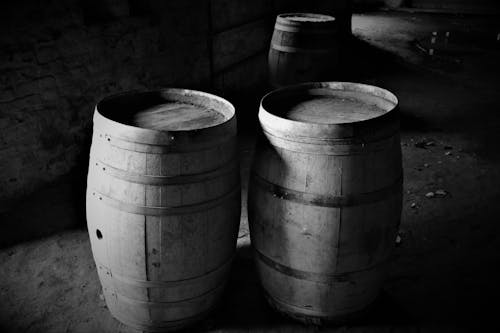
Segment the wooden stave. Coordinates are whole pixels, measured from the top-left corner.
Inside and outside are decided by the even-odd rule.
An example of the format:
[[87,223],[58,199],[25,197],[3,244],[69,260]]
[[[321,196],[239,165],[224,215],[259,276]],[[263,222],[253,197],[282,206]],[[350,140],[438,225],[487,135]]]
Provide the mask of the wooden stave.
[[[94,209],[99,209],[103,211],[99,213],[89,212],[90,220],[88,224],[95,261],[98,266],[102,265],[108,270],[117,276],[121,276],[131,281],[149,280],[150,282],[161,281],[172,282],[200,277],[229,262],[234,253],[234,245],[232,242],[238,232],[234,222],[231,228],[227,228],[227,233],[218,237],[220,243],[211,247],[213,252],[215,248],[220,251],[220,257],[215,257],[211,259],[206,259],[205,267],[195,267],[190,270],[185,269],[185,273],[180,275],[174,272],[170,275],[165,276],[161,279],[150,276],[147,280],[145,277],[145,267],[139,266],[136,271],[126,271],[119,266],[121,261],[125,260],[125,255],[121,255],[116,253],[120,249],[109,249],[107,243],[97,239],[97,230],[106,237],[110,237],[110,233],[121,227],[119,219],[138,220],[138,221],[146,219],[146,223],[153,222],[164,225],[169,223],[177,225],[182,231],[182,224],[183,220],[192,221],[204,215],[211,217],[217,216],[222,220],[216,225],[220,230],[231,221],[238,217],[238,211],[234,208],[240,198],[239,195],[234,195],[225,202],[218,206],[211,209],[198,212],[191,214],[158,217],[154,216],[147,216],[135,219],[139,215],[131,213],[117,210],[113,207],[106,206],[100,201],[93,197],[88,196],[89,204],[89,210]],[[108,217],[108,223],[106,224],[95,219],[104,217]],[[131,248],[129,252],[137,248],[141,248],[142,243]],[[144,233],[148,231],[145,227],[141,227],[140,233]],[[187,263],[196,263],[196,259],[186,260]],[[166,237],[160,241],[169,241],[172,236]],[[235,210],[230,214],[223,214],[229,210]],[[191,253],[199,253],[195,249],[191,249]],[[188,292],[195,292],[194,289],[189,289]],[[132,240],[122,237],[131,243]],[[133,247],[132,243],[129,247]]]
[[[151,309],[147,308],[148,312],[145,312],[138,311],[136,306],[131,307],[129,302],[122,302],[117,299],[120,299],[107,290],[103,292],[106,300],[106,303],[112,315],[117,319],[128,326],[140,330],[151,332],[177,331],[190,326],[204,319],[213,311],[222,295],[223,290],[225,285],[223,284],[216,294],[212,295],[212,299],[211,303],[216,305],[207,308],[200,304],[200,310],[197,311],[198,313],[192,316],[173,320],[152,320],[144,314],[147,313],[151,316]],[[155,317],[164,317],[160,313],[152,316]],[[128,315],[124,317],[123,313],[127,313]]]
[[335,27],[328,27],[311,29],[304,26],[290,27],[292,26],[283,26],[276,22],[271,40],[271,48],[279,51],[279,47],[290,47],[298,50],[291,50],[294,52],[310,52],[312,53],[320,51],[333,53],[338,51],[338,34]]
[[[158,323],[148,323],[153,319],[161,321],[161,326],[169,327],[177,326],[177,322],[183,322],[182,327],[192,324],[196,321],[203,319],[219,302],[223,288],[227,280],[231,262],[235,251],[235,243],[231,248],[225,249],[227,253],[223,253],[221,259],[223,263],[220,271],[215,274],[209,273],[205,275],[190,277],[189,281],[147,281],[151,284],[172,284],[173,286],[170,290],[166,288],[147,287],[140,283],[134,283],[134,278],[129,278],[126,284],[116,278],[111,278],[103,274],[107,270],[98,269],[99,277],[105,294],[112,292],[117,299],[106,298],[106,303],[113,316],[130,326],[143,329],[154,330],[158,329]],[[131,319],[130,316],[126,316],[126,320],[122,320],[124,314],[119,311],[124,308],[131,310],[130,300],[124,304],[123,299],[133,300],[135,302],[142,302],[148,309],[152,307],[163,311],[162,318],[151,318],[144,315],[144,311]],[[176,314],[167,315],[173,305],[184,308],[190,304],[194,306],[189,312],[182,315]],[[91,233],[91,243],[96,264],[100,267],[98,252],[95,248],[98,243],[95,234]],[[236,240],[238,229],[236,225],[228,237],[226,242]],[[156,302],[165,303],[148,306],[148,297]],[[238,195],[230,206],[241,203]],[[89,221],[89,230],[99,227]],[[229,207],[222,207],[224,211]],[[224,242],[224,238],[218,241]],[[205,306],[207,301],[210,305]]]
[[[224,99],[215,95],[198,91],[182,89],[169,88],[157,91],[135,92],[127,92],[114,95],[105,98],[96,105],[93,118],[94,124],[94,128],[102,132],[108,137],[114,137],[126,141],[143,144],[151,145],[172,146],[184,151],[193,148],[206,147],[228,136],[233,138],[236,134],[236,117],[233,105]],[[159,130],[140,128],[135,126],[124,124],[106,117],[101,110],[105,104],[112,102],[121,98],[137,95],[151,94],[158,93],[162,95],[167,95],[173,98],[179,98],[185,101],[189,101],[189,98],[195,98],[202,102],[211,103],[215,103],[214,107],[218,106],[222,108],[227,117],[226,121],[220,124],[195,130]]]
[[[320,81],[328,80],[332,79],[337,67],[337,56],[329,50],[316,50],[312,52],[308,51],[304,52],[305,49],[295,50],[299,52],[284,52],[270,48],[268,57],[269,79],[269,83],[273,88],[277,88],[301,82]],[[278,64],[282,64],[287,62],[287,66],[278,66]],[[288,68],[294,68],[293,72]],[[324,64],[319,66],[316,64]]]
[[[388,243],[393,240],[385,234],[393,234],[400,217],[400,211],[390,211],[389,207],[400,207],[401,203],[402,183],[402,173],[396,157],[392,166],[388,164],[388,169],[396,169],[394,177],[386,177],[380,181],[358,188],[359,192],[344,194],[342,196],[328,195],[329,203],[322,200],[323,195],[317,193],[309,193],[305,198],[297,198],[293,192],[304,193],[296,190],[304,185],[296,184],[279,184],[281,180],[275,177],[259,174],[259,169],[267,162],[273,163],[272,159],[262,158],[262,154],[256,153],[253,172],[270,184],[276,184],[281,188],[278,192],[263,185],[261,181],[252,181],[249,193],[249,204],[252,216],[253,223],[256,227],[261,224],[270,228],[278,228],[280,223],[270,223],[271,217],[265,213],[270,212],[276,212],[277,207],[281,209],[279,212],[289,211],[296,212],[281,222],[288,224],[289,229],[287,235],[288,237],[295,236],[289,242],[295,245],[301,238],[302,227],[314,230],[314,226],[300,223],[297,219],[301,217],[300,212],[307,212],[311,218],[326,221],[333,219],[341,213],[347,216],[356,216],[359,207],[375,211],[389,211],[389,213],[382,214],[387,220],[384,226],[383,234]],[[375,258],[357,256],[356,261],[359,269],[370,266],[386,260],[388,253],[382,252],[379,259]],[[283,243],[283,239],[275,239],[271,242],[259,244],[260,239],[255,239],[254,244],[266,249],[277,242]],[[335,267],[334,271],[329,273],[347,273],[354,268],[348,267]],[[307,270],[312,270],[314,266],[325,266],[329,260],[325,262],[311,263],[311,267],[298,269]],[[370,223],[376,223],[367,217],[363,219],[366,227],[370,227]],[[343,246],[342,253],[355,251],[347,246]],[[326,246],[335,240],[327,239],[322,246]],[[294,178],[302,175],[290,170]],[[293,262],[281,262],[285,265],[294,266]],[[385,186],[381,187],[389,178],[391,180]],[[258,159],[265,161],[259,165]],[[377,251],[376,246],[369,251]],[[376,232],[369,228],[365,231]],[[354,232],[346,228],[345,232]],[[270,209],[263,209],[267,204]],[[325,219],[324,214],[331,217]],[[357,239],[358,244],[363,239]],[[309,253],[310,257],[315,253]],[[286,191],[284,196],[282,190]],[[325,174],[329,173],[326,169]]]
[[[367,143],[390,137],[399,133],[398,98],[387,90],[372,85],[349,82],[333,82],[313,82],[303,83],[277,89],[266,94],[261,100],[258,117],[260,125],[264,131],[281,138],[296,142],[318,144],[325,143],[340,144]],[[381,116],[361,121],[336,124],[326,124],[306,123],[283,118],[267,110],[273,101],[282,97],[287,97],[299,93],[321,94],[325,90],[341,90],[372,94],[394,104],[394,107]],[[294,134],[281,130],[291,128]]]
[[[257,266],[261,280],[266,291],[270,295],[282,293],[281,288],[285,288],[290,285],[296,284],[296,279],[280,272],[274,271],[270,271],[268,265],[263,265],[262,260],[256,259]],[[256,215],[257,207],[252,207],[253,197],[262,196],[269,202],[271,207],[273,206],[272,201],[277,199],[269,195],[265,197],[259,191],[258,186],[251,185],[249,196],[249,216],[252,245],[257,248],[270,239],[259,235],[255,230],[259,229],[256,224],[260,224]],[[378,290],[380,286],[380,281],[384,273],[376,270],[372,271],[368,270],[365,275],[364,279],[372,279],[374,283],[372,290]],[[338,317],[341,317],[347,314],[336,310],[337,306],[334,304],[322,307],[331,309],[331,313],[325,316],[321,314],[315,313],[315,316],[319,316],[326,320],[332,320]],[[376,298],[376,294],[371,294],[371,296],[365,299],[360,299],[358,308],[354,307],[347,312],[360,311]],[[384,231],[387,235],[395,236],[398,227],[400,211],[393,214],[396,216],[396,221]],[[384,254],[380,256],[374,266],[383,265],[390,255],[390,250]],[[400,194],[394,198],[394,206],[401,206],[402,195]],[[324,288],[320,288],[318,295],[329,293],[328,287],[324,287],[320,284]],[[297,287],[296,290],[307,290],[308,285],[307,281],[304,285]],[[273,239],[269,244],[280,242],[280,239]],[[313,312],[299,313],[306,316],[312,315]],[[287,280],[292,280],[290,284],[287,284]],[[288,300],[288,303],[293,304],[293,301]],[[293,267],[293,264],[282,264],[289,265]],[[293,252],[288,255],[293,256]],[[385,238],[391,239],[389,236]],[[342,272],[342,275],[347,273]],[[266,285],[265,281],[269,282]]]
[[[360,295],[349,309],[341,309],[338,303],[346,302],[347,297],[335,299],[329,304],[314,304],[313,309],[291,306],[303,299],[311,289],[311,284],[318,288],[314,296],[309,299],[310,303],[323,299],[322,295],[328,294],[330,286],[336,286],[340,282],[312,281],[306,282],[284,273],[263,260],[262,248],[266,244],[281,244],[283,240],[266,238],[261,234],[262,224],[273,217],[262,217],[266,211],[274,211],[273,207],[280,206],[279,201],[287,200],[287,196],[273,195],[264,191],[257,181],[250,182],[249,195],[249,220],[252,244],[255,250],[255,258],[261,282],[268,296],[268,301],[280,311],[300,320],[336,321],[366,308],[376,297],[385,273],[385,264],[388,260],[400,219],[402,195],[402,178],[401,153],[396,123],[396,129],[393,122],[397,116],[397,107],[378,119],[366,120],[363,128],[375,124],[381,128],[383,134],[369,138],[371,143],[381,143],[387,135],[393,139],[386,142],[384,149],[394,156],[391,172],[395,174],[394,181],[396,192],[384,199],[393,201],[387,205],[399,208],[392,212],[392,221],[386,228],[386,250],[375,261],[363,263],[360,267],[364,275],[357,278],[371,281],[372,287],[363,299]],[[335,135],[342,132],[336,126],[322,124],[324,136],[319,140],[313,137],[311,131],[304,130],[309,124],[300,127],[287,136],[280,132],[272,133],[283,139],[278,143],[285,143],[280,147],[273,146],[269,129],[279,129],[285,123],[294,123],[294,121],[286,120],[280,124],[273,121],[276,117],[261,117],[262,113],[268,113],[261,104],[259,117],[263,131],[257,145],[252,172],[265,179],[267,175],[263,171],[264,165],[274,163],[266,156],[266,149],[268,154],[301,154],[317,157],[323,154],[337,158],[351,155],[352,150],[359,154],[378,153],[382,150],[372,150],[368,145],[360,146],[356,137],[352,133],[364,133],[354,130],[358,124],[349,124],[351,135]],[[343,149],[315,149],[307,148],[305,152],[300,149],[301,145],[318,146],[341,145]],[[334,281],[335,277],[347,275],[352,267],[337,274],[333,271],[325,275]],[[294,263],[278,261],[278,264],[293,270],[301,269]],[[284,256],[294,257],[293,253],[280,254],[272,253],[266,256],[280,259]],[[294,285],[296,294],[286,298],[288,288]],[[347,290],[352,302],[355,290]],[[262,209],[267,202],[271,209]],[[335,134],[333,139],[328,139],[329,134]],[[367,188],[365,192],[373,191],[375,188]],[[298,180],[302,177],[291,172]],[[266,179],[271,183],[280,180]],[[328,210],[337,209],[333,204]],[[290,244],[297,244],[297,240],[292,240]],[[315,272],[324,276],[326,272]],[[297,205],[303,205],[303,203],[293,203]],[[294,145],[286,144],[293,141]],[[302,208],[293,210],[298,212]],[[326,312],[322,309],[331,309]],[[271,227],[266,225],[269,229],[277,227]],[[288,228],[287,233],[292,232]],[[387,128],[383,129],[385,123]]]
[[[179,288],[179,283],[183,287],[165,298],[156,299],[160,305],[170,303],[174,300],[180,306],[187,302],[193,302],[194,306],[187,318],[169,318],[153,324],[149,322],[151,318],[143,317],[131,319],[122,315],[119,309],[124,306],[120,300],[114,301],[106,297],[106,301],[113,315],[128,325],[142,329],[155,330],[162,326],[159,330],[180,328],[200,319],[206,315],[219,299],[228,274],[230,263],[234,254],[239,222],[240,202],[239,168],[236,158],[235,141],[236,121],[233,116],[228,121],[213,128],[198,130],[195,134],[179,131],[173,135],[181,140],[170,142],[151,139],[150,135],[156,131],[146,130],[148,135],[139,135],[139,142],[134,142],[133,136],[124,136],[120,133],[111,131],[114,135],[101,136],[99,144],[110,144],[120,140],[132,143],[135,148],[139,147],[139,153],[146,154],[162,155],[170,152],[174,154],[186,156],[200,154],[206,151],[211,152],[211,146],[220,145],[231,150],[228,156],[220,158],[217,163],[208,166],[207,170],[191,170],[186,174],[169,175],[162,174],[152,175],[161,178],[160,187],[165,183],[177,186],[191,186],[205,182],[215,180],[221,184],[228,183],[226,187],[231,195],[218,202],[216,206],[208,209],[232,212],[226,218],[228,224],[233,226],[226,232],[225,239],[219,240],[226,243],[226,249],[219,261],[223,262],[223,269],[215,274],[211,274],[208,279],[205,275],[187,277],[192,281],[176,281],[158,282],[152,286],[147,286],[143,281],[139,283],[140,287],[134,286],[134,278],[128,278],[127,285],[136,289],[129,295],[113,291],[117,280],[110,282],[98,268],[100,280],[105,289],[105,295],[109,295],[111,290],[114,295],[122,299],[131,299],[135,302],[145,300],[140,297],[145,295],[150,299],[150,291],[163,284],[173,284],[175,288]],[[95,205],[103,202],[91,194],[94,190],[94,175],[100,171],[101,165],[95,165],[97,139],[94,134],[89,171],[89,184],[87,194],[88,201],[87,210],[94,210]],[[98,257],[96,248],[99,241],[93,230],[99,228],[97,218],[88,218],[88,224],[94,258],[97,265],[102,267],[106,260]],[[113,121],[105,118],[96,109],[95,121],[97,129],[113,127]],[[122,180],[126,180],[126,174],[133,175],[134,181],[141,183],[145,178],[124,168],[120,172]],[[222,140],[209,140],[214,135],[218,135],[222,133],[227,136]],[[188,140],[193,138],[195,144],[191,147]],[[200,281],[207,285],[196,288]],[[143,216],[146,223],[151,216]],[[111,206],[103,210],[114,210]],[[105,271],[112,272],[107,267]],[[144,185],[152,187],[149,183]],[[163,222],[161,216],[159,223]],[[216,127],[222,127],[222,131]],[[183,214],[189,214],[189,210]],[[218,198],[207,198],[213,200]],[[203,176],[208,173],[208,177]],[[205,304],[203,308],[199,306]]]
[[287,19],[286,15],[295,15],[293,14],[283,14],[277,16],[268,56],[268,65],[270,78],[270,82],[273,87],[279,87],[300,82],[319,81],[332,79],[338,64],[339,56],[338,34],[336,24],[334,19],[328,22],[300,22]]
[[[223,276],[215,276],[209,281],[204,281],[205,285],[201,286],[198,288],[193,288],[193,286],[187,286],[183,289],[177,291],[177,293],[184,294],[178,297],[182,298],[191,297],[196,297],[200,299],[200,303],[206,297],[203,292],[198,289],[210,288],[211,290],[213,284],[220,286],[224,284],[227,278],[228,271],[227,270]],[[233,196],[233,200],[229,203],[223,203],[221,207],[222,211],[234,209],[235,206],[239,207],[240,202],[239,189],[236,196]],[[231,234],[228,238],[233,242],[231,249],[226,249],[226,252],[230,252],[230,258],[231,258],[235,250],[235,241],[237,236],[238,228],[234,227]],[[137,290],[132,290],[128,289],[127,291],[137,297],[142,292]],[[89,230],[95,229],[99,229],[99,227],[96,227],[89,219]],[[92,234],[91,241],[93,249],[94,245],[97,241],[96,236]],[[235,217],[228,217],[228,220],[234,220],[235,218],[239,218],[239,208],[237,213],[235,212]],[[93,250],[94,258],[96,262],[99,262],[99,258],[95,255],[99,251]],[[103,286],[107,286],[106,282],[101,278],[101,282]],[[143,293],[145,290],[152,290],[149,288],[141,288]],[[114,317],[120,318],[120,315],[112,312],[116,316]],[[220,258],[224,261],[231,260],[226,258]],[[192,295],[197,293],[202,295]],[[115,281],[112,285],[116,285]],[[109,306],[111,310],[113,306]],[[190,277],[194,280],[196,278]],[[173,319],[178,320],[177,317]],[[155,328],[153,327],[147,326],[150,328]],[[105,301],[109,304],[108,300]],[[204,277],[200,277],[201,280]],[[216,301],[214,298],[214,302]],[[119,301],[116,302],[120,303]]]

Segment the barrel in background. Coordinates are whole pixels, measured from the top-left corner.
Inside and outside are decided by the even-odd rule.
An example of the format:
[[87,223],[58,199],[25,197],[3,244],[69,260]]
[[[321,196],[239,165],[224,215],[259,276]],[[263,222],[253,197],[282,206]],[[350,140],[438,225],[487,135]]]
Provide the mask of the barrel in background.
[[235,250],[240,217],[240,189],[239,170],[236,152],[236,120],[233,106],[221,98],[201,92],[177,89],[166,89],[161,91],[122,94],[105,99],[97,105],[94,115],[94,130],[90,158],[87,192],[87,221],[93,254],[107,305],[113,316],[125,324],[141,330],[156,331],[178,329],[201,319],[213,308],[221,296]]
[[303,82],[333,80],[338,67],[339,49],[339,36],[336,21],[334,17],[327,15],[307,13],[278,14],[276,21],[270,47],[268,59],[269,80],[271,86],[277,88]]
[[270,303],[280,311],[300,320],[317,323],[333,320],[343,320],[364,309],[375,300],[382,285],[400,221],[402,193],[402,166],[396,96],[387,91],[376,87],[354,83],[328,82],[303,84],[277,90],[268,94],[262,99],[259,115],[262,132],[257,145],[250,183],[248,204],[250,233],[260,280]]

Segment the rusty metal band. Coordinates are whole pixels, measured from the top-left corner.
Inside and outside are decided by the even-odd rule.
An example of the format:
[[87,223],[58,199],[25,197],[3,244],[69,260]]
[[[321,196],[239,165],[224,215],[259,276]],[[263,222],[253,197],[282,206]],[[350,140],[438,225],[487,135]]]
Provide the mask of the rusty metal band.
[[235,196],[240,194],[240,187],[236,186],[233,190],[215,199],[198,204],[188,205],[184,206],[166,207],[142,206],[126,202],[112,198],[101,193],[94,189],[89,189],[89,195],[104,204],[104,205],[112,207],[122,211],[134,214],[152,216],[162,216],[177,215],[190,214],[210,209],[220,205],[227,200],[232,198]]
[[[362,314],[363,308],[359,309],[359,306],[345,307],[341,309],[335,309],[336,312],[343,311],[344,314],[336,315],[332,315],[327,312],[314,310],[310,308],[304,306],[300,306],[286,302],[276,297],[271,295],[267,290],[264,290],[264,294],[271,306],[276,308],[278,311],[283,312],[295,318],[300,317],[298,318],[309,320],[319,320],[320,322],[324,320],[329,321],[344,321],[355,316]],[[376,294],[374,299],[366,303],[370,304],[374,300],[378,294]]]
[[326,29],[312,28],[301,26],[296,27],[298,26],[285,25],[280,23],[276,23],[275,26],[275,30],[277,30],[287,32],[293,32],[308,34],[318,34],[333,35],[337,35],[337,31],[330,29]]
[[277,51],[288,53],[303,53],[322,54],[338,52],[338,48],[334,48],[312,49],[300,48],[288,46],[284,46],[272,43],[271,48]]
[[201,294],[194,297],[177,301],[167,302],[162,302],[141,300],[133,299],[113,291],[110,292],[111,296],[116,298],[119,301],[133,305],[137,307],[150,308],[164,308],[177,307],[182,306],[182,303],[189,303],[184,305],[189,307],[189,304],[198,301],[202,301],[202,298],[214,293],[215,293],[224,287],[226,280],[224,282],[209,290]]
[[202,280],[209,279],[213,277],[228,271],[235,256],[234,254],[233,254],[219,266],[202,275],[186,279],[169,281],[151,281],[135,279],[120,275],[112,272],[112,270],[100,263],[96,261],[98,269],[111,278],[123,283],[134,286],[145,288],[175,288],[188,285],[195,283],[199,283],[201,279]]
[[[181,329],[185,327],[201,320],[210,314],[213,310],[215,306],[213,306],[206,310],[198,313],[198,314],[191,316],[182,317],[182,319],[164,320],[160,321],[156,320],[151,320],[150,318],[142,320],[133,320],[130,316],[126,317],[121,315],[120,311],[114,311],[114,308],[110,308],[110,312],[116,319],[130,327],[141,331],[150,332],[167,332]],[[117,298],[113,296],[115,305],[117,302]]]
[[111,310],[113,316],[121,322],[130,327],[136,329],[140,331],[151,332],[161,332],[176,331],[201,320],[207,316],[212,311],[212,307],[206,311],[201,312],[194,316],[185,317],[182,319],[171,320],[165,321],[154,321],[150,320],[138,321],[132,320],[128,317],[124,317],[118,312],[112,312]]
[[359,273],[376,269],[381,266],[386,262],[382,262],[371,266],[361,270],[338,274],[334,274],[318,273],[300,270],[278,263],[262,253],[253,246],[253,249],[257,260],[272,269],[287,276],[297,279],[302,280],[325,284],[330,284],[333,282],[345,282],[350,280],[350,276]]
[[401,174],[394,183],[379,190],[370,192],[340,196],[336,196],[332,195],[311,193],[293,190],[271,183],[258,175],[252,172],[252,179],[257,186],[276,197],[280,199],[294,202],[306,205],[314,206],[338,208],[353,206],[357,206],[365,204],[378,202],[402,192],[403,178]]
[[156,176],[133,173],[120,169],[114,167],[101,161],[97,161],[92,158],[90,160],[90,168],[95,168],[114,178],[124,180],[129,182],[150,185],[176,185],[197,183],[221,177],[230,174],[239,168],[237,160],[230,161],[221,167],[202,173],[188,175],[174,176]]
[[162,145],[158,144],[149,144],[130,141],[101,132],[96,129],[94,131],[93,142],[98,140],[105,144],[108,144],[115,147],[126,150],[145,153],[163,154],[164,153],[184,153],[197,152],[216,149],[225,144],[236,144],[236,137],[232,135],[218,138],[215,140],[211,140],[201,143],[183,143],[185,144],[178,143],[166,144]]
[[329,140],[324,140],[306,137],[283,137],[275,135],[267,130],[263,130],[264,133],[268,141],[274,146],[290,151],[301,153],[316,154],[334,156],[341,156],[372,153],[373,152],[382,151],[391,147],[396,144],[399,144],[399,136],[396,132],[388,136],[367,141],[343,139]]

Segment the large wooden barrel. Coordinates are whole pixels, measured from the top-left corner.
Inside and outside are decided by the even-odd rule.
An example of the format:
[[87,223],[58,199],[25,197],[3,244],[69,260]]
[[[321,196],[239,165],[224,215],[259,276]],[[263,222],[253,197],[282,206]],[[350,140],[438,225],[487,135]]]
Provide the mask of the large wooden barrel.
[[277,90],[266,95],[261,102],[259,117],[262,133],[257,145],[250,181],[248,205],[251,241],[255,252],[255,259],[261,283],[271,304],[279,310],[295,318],[314,323],[347,319],[362,311],[377,297],[400,221],[402,194],[402,165],[396,97],[386,90],[362,84],[335,82],[303,84]]
[[276,21],[269,51],[268,61],[269,79],[271,86],[277,88],[293,84],[304,82],[332,80],[337,70],[339,54],[339,39],[337,31],[337,25],[334,17],[327,15],[307,13],[278,14]]
[[106,303],[112,315],[122,322],[137,329],[156,331],[179,329],[204,317],[214,306],[221,296],[235,250],[240,214],[240,189],[239,170],[236,152],[236,120],[233,106],[221,98],[201,92],[177,89],[167,89],[159,91],[115,95],[98,103],[94,115],[94,128],[89,167],[87,191],[87,220],[92,249]]

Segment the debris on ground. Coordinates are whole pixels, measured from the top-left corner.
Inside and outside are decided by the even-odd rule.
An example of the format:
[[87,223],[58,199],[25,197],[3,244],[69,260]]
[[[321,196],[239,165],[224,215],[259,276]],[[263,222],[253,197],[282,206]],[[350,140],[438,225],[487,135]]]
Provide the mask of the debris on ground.
[[424,195],[428,198],[440,197],[443,197],[448,195],[448,192],[442,189],[437,189],[439,190],[429,192]]
[[447,195],[447,192],[446,191],[442,189],[439,189],[435,191],[435,195],[440,196],[442,197]]
[[400,235],[397,235],[396,238],[395,242],[398,246],[400,244],[402,240]]
[[105,299],[103,293],[100,293],[99,296],[100,301],[99,302],[99,306],[103,308],[107,308],[105,301]]
[[415,147],[420,148],[426,149],[426,148],[431,146],[435,146],[435,141],[433,140],[424,138],[424,139],[421,140],[416,142],[414,145]]

